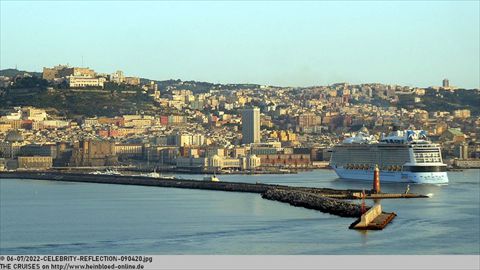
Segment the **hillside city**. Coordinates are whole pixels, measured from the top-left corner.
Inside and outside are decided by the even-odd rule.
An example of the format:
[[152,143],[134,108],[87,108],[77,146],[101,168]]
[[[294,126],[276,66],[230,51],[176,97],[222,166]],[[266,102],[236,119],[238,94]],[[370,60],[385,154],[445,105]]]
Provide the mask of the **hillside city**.
[[443,161],[451,167],[480,167],[480,89],[462,89],[451,85],[448,79],[438,80],[441,85],[424,88],[375,83],[361,84],[338,83],[326,86],[300,87],[286,87],[250,84],[217,84],[202,82],[174,80],[160,81],[125,75],[122,71],[99,73],[89,68],[61,65],[43,69],[42,73],[22,71],[12,69],[0,71],[0,170],[93,169],[113,167],[147,171],[167,171],[201,173],[286,173],[301,170],[328,167],[331,147],[360,131],[373,135],[378,139],[394,130],[403,129],[425,130],[430,140],[441,145]]

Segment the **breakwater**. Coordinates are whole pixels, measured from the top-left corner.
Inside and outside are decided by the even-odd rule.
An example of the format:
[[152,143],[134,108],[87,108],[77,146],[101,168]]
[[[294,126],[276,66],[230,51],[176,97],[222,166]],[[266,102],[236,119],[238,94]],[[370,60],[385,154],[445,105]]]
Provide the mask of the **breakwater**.
[[329,198],[318,194],[295,190],[289,190],[278,188],[271,188],[261,195],[263,199],[274,200],[287,203],[294,206],[318,210],[322,212],[337,215],[343,217],[359,217],[362,215],[361,208],[359,205],[336,199]]
[[[361,191],[357,190],[339,190],[324,188],[296,187],[280,185],[257,183],[225,182],[215,182],[183,179],[155,178],[140,176],[116,175],[102,175],[78,173],[48,172],[17,171],[15,172],[0,172],[0,178],[41,180],[96,183],[107,184],[134,185],[149,186],[172,188],[196,189],[235,192],[245,192],[261,194],[263,198],[288,203],[292,205],[318,210],[323,212],[345,217],[359,217],[361,214],[360,206],[344,200],[359,199],[356,195]],[[406,198],[401,194],[368,194],[374,198],[395,198]],[[422,197],[426,197],[422,195],[409,194],[409,198]]]
[[178,188],[199,189],[238,192],[263,193],[272,188],[280,188],[327,195],[338,196],[345,198],[350,197],[353,192],[359,192],[359,190],[339,190],[324,188],[293,187],[289,186],[258,183],[226,182],[221,181],[219,182],[203,181],[187,179],[155,178],[143,176],[113,175],[102,175],[79,173],[51,172],[29,172],[17,171],[15,172],[0,172],[0,178],[10,178],[40,180],[67,181],[76,182],[84,182],[110,184],[135,185],[152,186]]

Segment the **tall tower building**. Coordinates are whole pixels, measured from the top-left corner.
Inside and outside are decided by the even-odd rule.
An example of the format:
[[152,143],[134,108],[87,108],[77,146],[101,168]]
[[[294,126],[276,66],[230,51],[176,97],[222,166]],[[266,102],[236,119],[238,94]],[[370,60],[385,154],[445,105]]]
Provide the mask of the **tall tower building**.
[[448,88],[449,86],[449,80],[447,79],[443,79],[442,84],[442,85],[444,88]]
[[244,144],[255,143],[260,142],[260,108],[250,108],[242,110],[242,137],[243,137],[242,141]]

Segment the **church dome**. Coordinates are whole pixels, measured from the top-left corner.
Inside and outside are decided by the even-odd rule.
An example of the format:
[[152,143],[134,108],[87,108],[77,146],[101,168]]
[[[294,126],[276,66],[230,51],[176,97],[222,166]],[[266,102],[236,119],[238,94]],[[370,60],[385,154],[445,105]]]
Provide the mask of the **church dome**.
[[12,142],[20,142],[24,140],[24,138],[21,133],[15,130],[8,132],[5,139],[5,141]]

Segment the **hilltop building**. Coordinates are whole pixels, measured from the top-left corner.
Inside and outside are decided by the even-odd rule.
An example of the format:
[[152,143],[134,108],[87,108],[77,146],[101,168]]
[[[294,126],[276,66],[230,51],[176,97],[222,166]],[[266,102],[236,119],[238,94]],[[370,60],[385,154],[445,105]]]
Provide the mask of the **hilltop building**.
[[44,67],[43,69],[42,78],[49,81],[54,81],[55,79],[59,79],[66,78],[70,76],[94,78],[96,76],[96,72],[94,70],[90,69],[87,66],[86,68],[80,67],[70,67],[66,65],[59,65],[52,68],[50,68]]
[[449,82],[449,80],[447,79],[443,79],[442,83],[442,87],[445,88],[449,88],[450,87]]

